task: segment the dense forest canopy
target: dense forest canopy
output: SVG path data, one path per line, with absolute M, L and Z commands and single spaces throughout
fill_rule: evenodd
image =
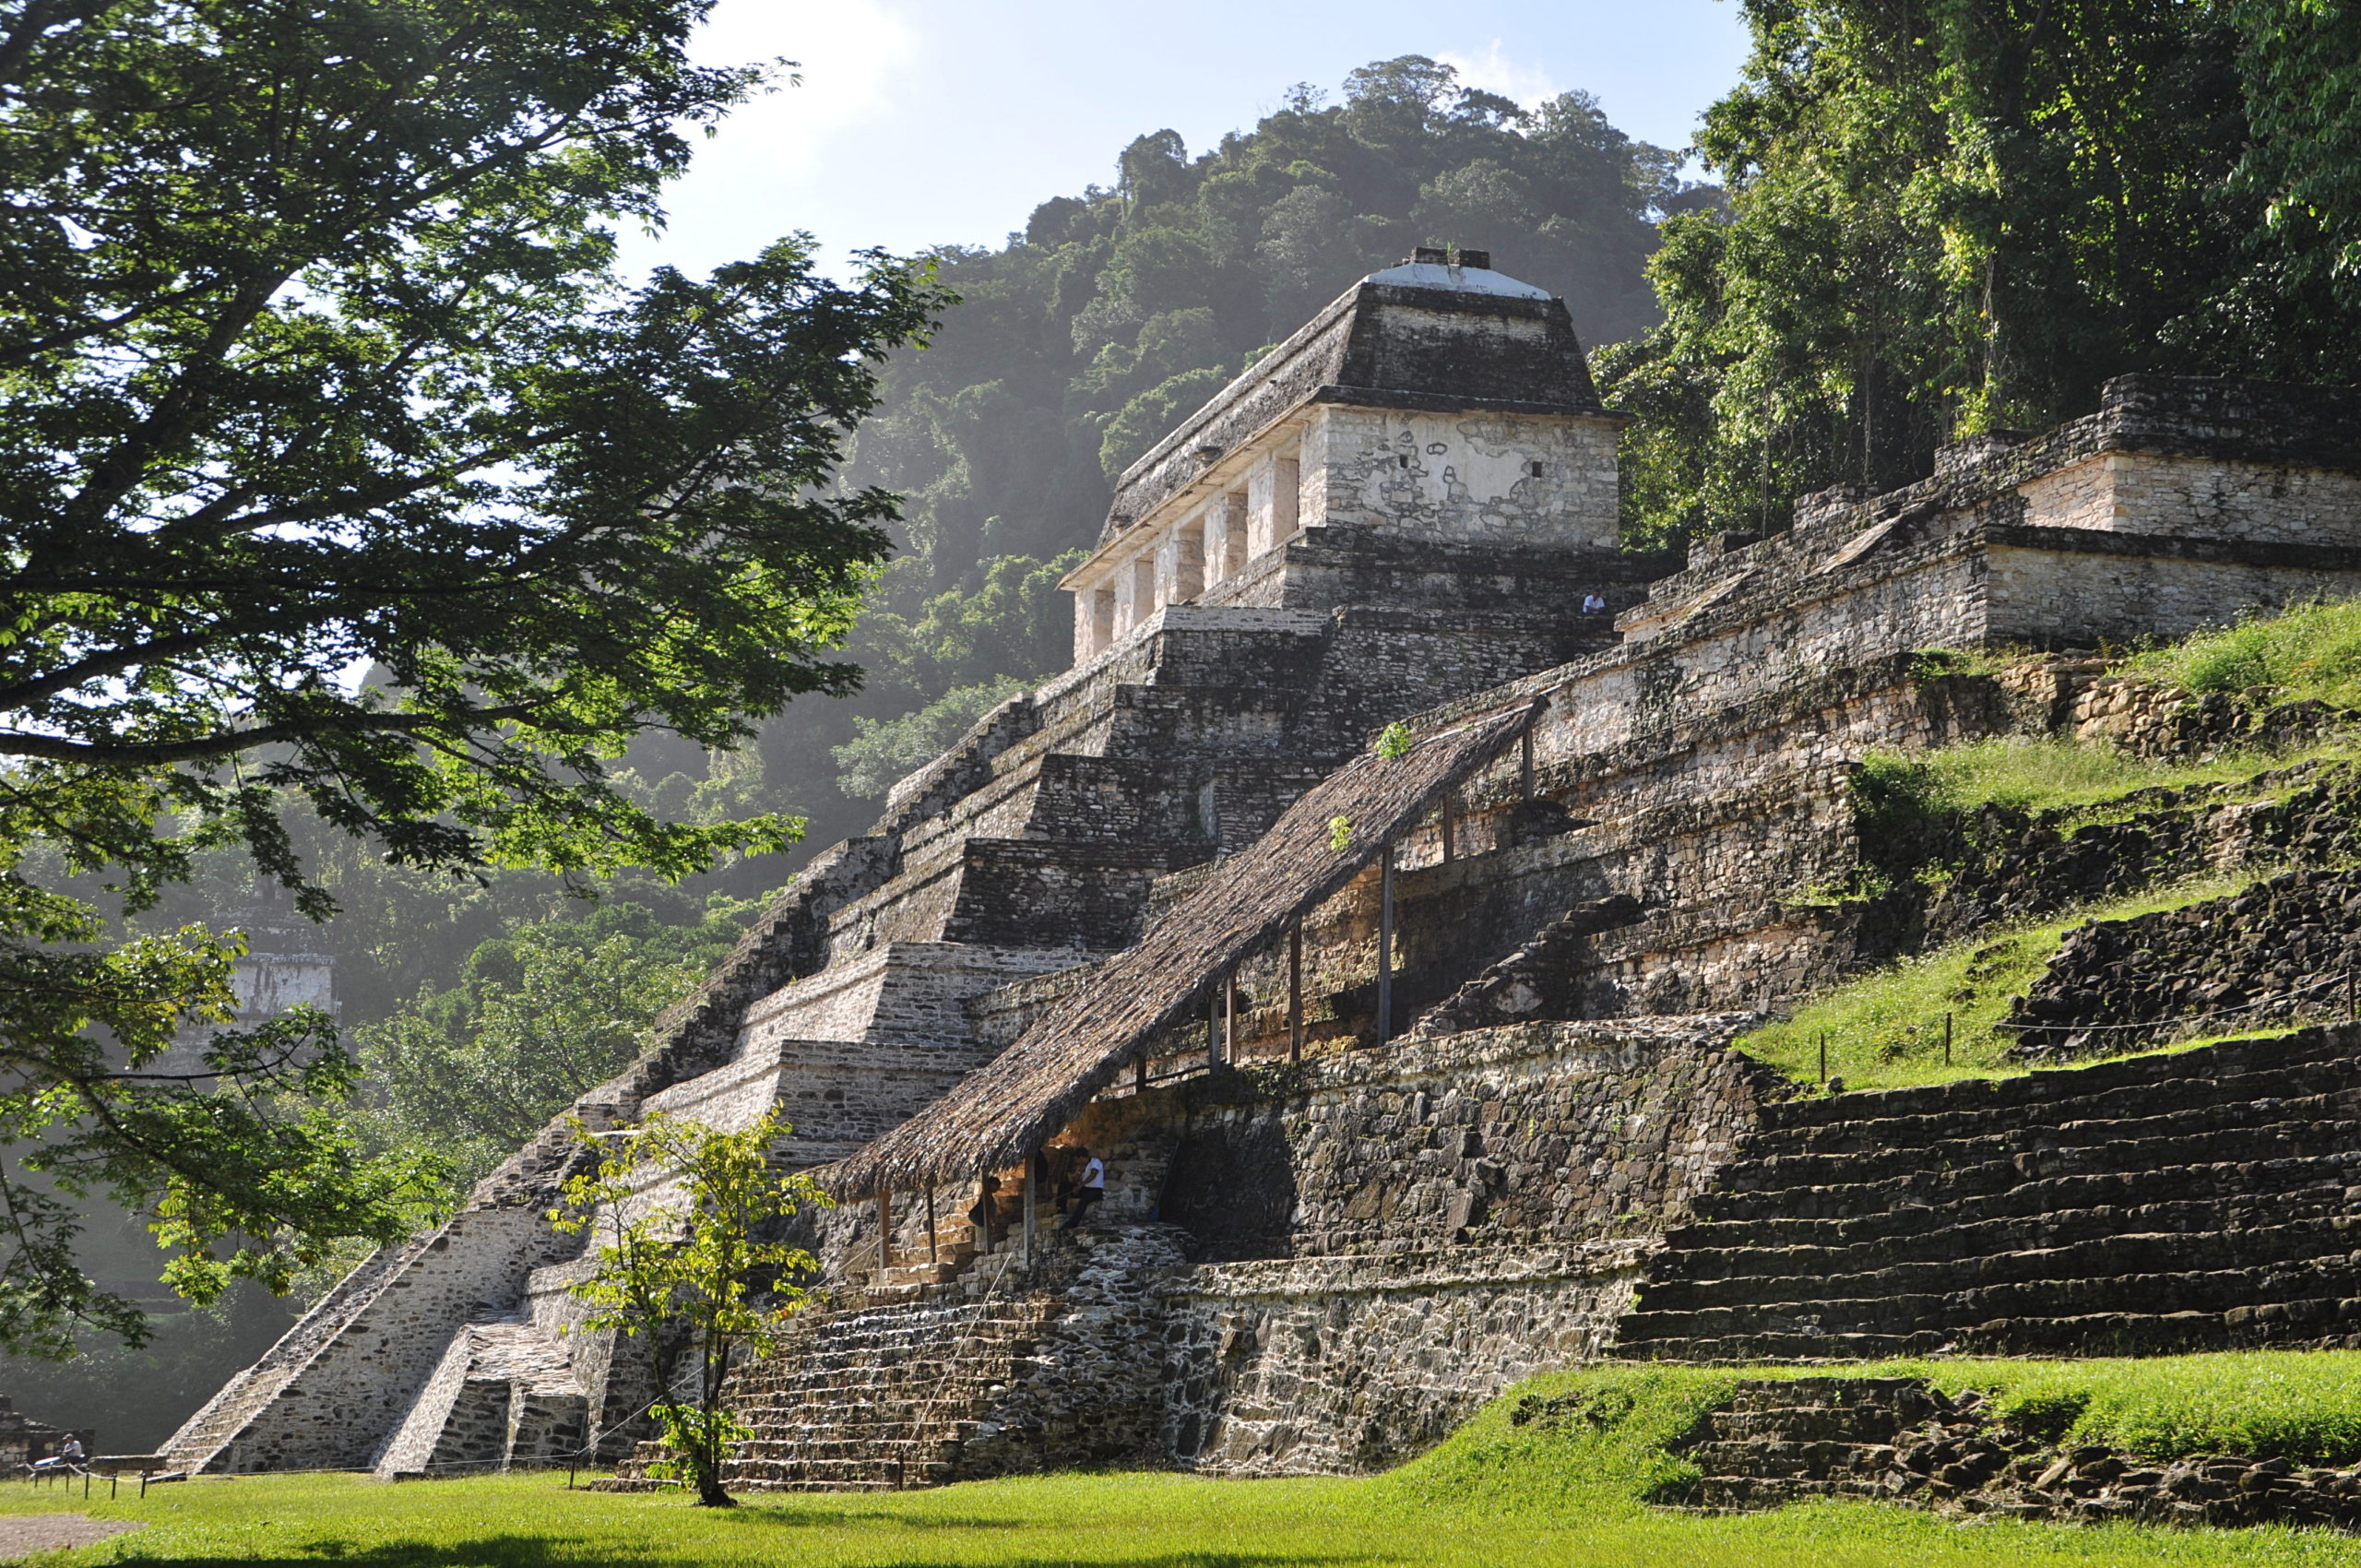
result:
M 1795 495 L 1842 482 L 1880 490 L 1928 473 L 1936 445 L 1967 433 L 2043 427 L 2094 409 L 2105 379 L 2137 370 L 2351 382 L 2361 281 L 2361 11 L 2318 0 L 1748 0 L 1753 49 L 1738 86 L 1706 113 L 1698 147 L 1728 198 L 1712 219 L 1673 218 L 1650 269 L 1667 318 L 1641 339 L 1598 354 L 1603 392 L 1639 421 L 1624 444 L 1627 530 L 1643 540 L 1672 540 L 1711 529 L 1780 527 Z

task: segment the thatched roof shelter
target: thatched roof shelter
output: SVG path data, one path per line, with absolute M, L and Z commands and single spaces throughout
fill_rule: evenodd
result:
M 1232 968 L 1337 892 L 1530 725 L 1536 705 L 1519 705 L 1417 740 L 1398 756 L 1368 752 L 1343 766 L 1299 800 L 1264 836 L 1153 925 L 1139 944 L 1113 956 L 993 1060 L 925 1111 L 848 1158 L 827 1183 L 842 1195 L 962 1178 L 1016 1164 L 1058 1133 L 1163 1029 L 1192 1012 Z

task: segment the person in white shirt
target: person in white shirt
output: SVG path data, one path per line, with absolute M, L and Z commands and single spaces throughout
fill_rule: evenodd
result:
M 1074 1229 L 1081 1224 L 1091 1207 L 1103 1201 L 1105 1196 L 1106 1168 L 1102 1159 L 1086 1149 L 1082 1149 L 1085 1159 L 1080 1170 L 1078 1189 L 1074 1194 L 1072 1207 L 1062 1222 L 1061 1229 Z

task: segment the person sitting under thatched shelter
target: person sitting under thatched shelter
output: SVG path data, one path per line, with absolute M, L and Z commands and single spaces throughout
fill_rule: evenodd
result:
M 1074 1146 L 1074 1154 L 1081 1158 L 1069 1206 L 1062 1201 L 1063 1215 L 1059 1227 L 1062 1229 L 1076 1229 L 1083 1223 L 1090 1209 L 1105 1199 L 1106 1167 L 1103 1160 L 1082 1146 Z

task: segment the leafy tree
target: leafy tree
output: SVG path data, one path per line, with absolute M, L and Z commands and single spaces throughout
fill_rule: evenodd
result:
M 816 1266 L 808 1252 L 770 1238 L 797 1215 L 829 1201 L 808 1174 L 779 1175 L 771 1168 L 770 1150 L 790 1129 L 773 1111 L 742 1131 L 731 1132 L 659 1114 L 611 1141 L 576 1124 L 580 1136 L 603 1151 L 598 1170 L 571 1178 L 551 1218 L 561 1229 L 591 1233 L 597 1266 L 570 1290 L 589 1307 L 584 1328 L 615 1331 L 644 1343 L 660 1396 L 651 1409 L 674 1456 L 653 1472 L 694 1485 L 701 1506 L 733 1506 L 720 1478 L 730 1444 L 752 1434 L 720 1400 L 733 1357 L 770 1355 L 776 1325 L 802 1303 L 804 1291 L 795 1281 Z M 647 1189 L 660 1178 L 677 1201 L 650 1203 Z
M 919 334 L 943 298 L 921 273 L 876 257 L 849 287 L 819 276 L 800 236 L 696 280 L 667 269 L 628 289 L 612 273 L 614 223 L 658 221 L 660 184 L 686 164 L 690 132 L 761 86 L 760 71 L 694 68 L 683 46 L 710 0 L 33 0 L 0 15 L 0 608 L 13 632 L 1 648 L 0 989 L 0 1141 L 66 1193 L 101 1189 L 158 1213 L 177 1282 L 201 1299 L 238 1274 L 278 1285 L 321 1238 L 397 1235 L 418 1172 L 397 1160 L 358 1161 L 330 1106 L 351 1087 L 351 1063 L 316 1016 L 220 1039 L 197 1075 L 153 1071 L 176 1026 L 220 1010 L 231 951 L 197 932 L 105 950 L 97 906 L 30 873 L 43 846 L 136 912 L 212 845 L 237 844 L 317 918 L 334 904 L 292 850 L 283 814 L 291 799 L 405 867 L 462 871 L 519 863 L 585 874 L 638 863 L 672 876 L 795 837 L 790 818 L 665 822 L 608 775 L 634 737 L 655 731 L 729 752 L 796 694 L 848 691 L 856 671 L 831 655 L 886 543 L 887 493 L 833 482 L 843 436 L 874 404 L 873 356 Z M 1 1185 L 0 1345 L 60 1352 L 77 1320 L 139 1333 L 136 1314 L 67 1266 L 74 1217 L 53 1194 L 12 1177 Z
M 1026 683 L 1011 676 L 988 683 L 955 688 L 924 707 L 888 722 L 855 718 L 856 739 L 831 751 L 839 769 L 838 785 L 847 796 L 868 800 L 882 799 L 896 782 L 936 757 L 983 716 L 1028 686 Z
M 2361 130 L 2355 24 L 2347 9 L 2299 0 L 2079 0 L 2064 6 L 2039 0 L 1748 0 L 1754 46 L 1740 86 L 1708 111 L 1699 148 L 1727 186 L 1726 209 L 1672 219 L 1651 270 L 1667 319 L 1644 338 L 1600 355 L 1602 390 L 1637 421 L 1625 444 L 1627 519 L 1637 540 L 1656 543 L 1715 527 L 1779 527 L 1794 495 L 1840 482 L 1879 491 L 1928 473 L 1938 444 L 1975 431 L 2040 427 L 2091 410 L 2107 377 L 2139 370 L 2348 378 L 2355 340 L 2353 139 Z
M 2238 258 L 2244 268 L 2178 334 L 2209 363 L 2291 379 L 2351 382 L 2361 346 L 2361 18 L 2351 7 L 2310 0 L 2229 0 L 2224 10 L 2236 25 L 2248 134 L 2226 198 L 2260 215 Z
M 579 919 L 535 921 L 479 946 L 468 960 L 457 985 L 447 991 L 428 990 L 395 1016 L 358 1029 L 362 1063 L 376 1109 L 366 1118 L 371 1132 L 382 1146 L 433 1150 L 453 1170 L 448 1194 L 456 1201 L 495 1164 L 528 1141 L 581 1094 L 610 1078 L 647 1048 L 657 1016 L 692 992 L 727 952 L 760 901 L 715 897 L 698 926 L 666 925 L 641 904 L 608 904 Z

